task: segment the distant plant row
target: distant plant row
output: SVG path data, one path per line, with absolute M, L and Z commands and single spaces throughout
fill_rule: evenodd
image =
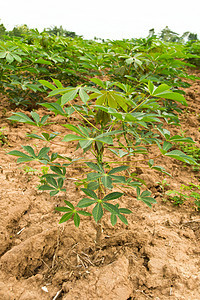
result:
M 120 83 L 131 85 L 131 91 L 127 89 L 126 94 L 136 92 L 145 93 L 146 83 L 150 80 L 156 85 L 164 83 L 172 87 L 175 92 L 180 87 L 186 87 L 189 85 L 181 80 L 181 78 L 187 78 L 194 79 L 194 76 L 188 76 L 186 72 L 186 66 L 200 65 L 200 42 L 195 34 L 184 33 L 187 36 L 195 39 L 186 43 L 182 43 L 175 38 L 177 34 L 173 32 L 167 27 L 162 30 L 159 39 L 154 33 L 153 29 L 149 31 L 149 36 L 145 38 L 126 40 L 104 40 L 100 39 L 92 40 L 86 40 L 72 32 L 68 32 L 61 27 L 59 28 L 46 29 L 41 33 L 35 29 L 30 29 L 25 25 L 16 27 L 11 31 L 7 32 L 2 23 L 0 26 L 0 92 L 8 96 L 9 100 L 16 105 L 31 106 L 35 106 L 36 103 L 41 102 L 47 89 L 45 89 L 38 80 L 50 80 L 53 78 L 61 81 L 63 85 L 75 86 L 80 83 L 88 85 L 91 77 L 98 76 L 107 76 L 109 80 L 122 82 Z

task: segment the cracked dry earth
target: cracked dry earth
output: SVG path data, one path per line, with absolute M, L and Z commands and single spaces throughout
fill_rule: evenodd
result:
M 0 200 L 1 212 L 0 225 L 0 300 L 34 300 L 38 299 L 91 300 L 105 299 L 110 300 L 144 300 L 148 299 L 161 300 L 200 300 L 200 214 L 195 207 L 194 200 L 188 198 L 181 206 L 174 206 L 159 188 L 157 182 L 161 182 L 165 177 L 171 189 L 178 189 L 182 184 L 186 185 L 191 182 L 198 185 L 200 178 L 199 172 L 195 172 L 192 168 L 174 160 L 159 158 L 155 164 L 164 166 L 173 176 L 172 178 L 158 173 L 152 170 L 144 171 L 141 164 L 133 165 L 132 170 L 140 170 L 140 177 L 146 181 L 148 188 L 156 198 L 158 203 L 151 209 L 136 200 L 134 195 L 127 193 L 122 198 L 122 207 L 130 208 L 133 212 L 128 218 L 129 226 L 119 223 L 114 227 L 110 226 L 109 218 L 105 217 L 102 222 L 103 228 L 102 246 L 99 250 L 95 248 L 95 225 L 90 221 L 90 217 L 84 217 L 78 230 L 72 221 L 59 225 L 60 213 L 53 211 L 56 205 L 63 205 L 63 199 L 69 199 L 76 204 L 78 199 L 82 194 L 69 179 L 66 185 L 67 193 L 60 196 L 50 197 L 48 193 L 39 191 L 35 188 L 39 183 L 37 172 L 27 173 L 23 171 L 23 165 L 17 165 L 15 159 L 5 153 L 14 149 L 20 150 L 20 145 L 34 145 L 40 149 L 42 145 L 41 141 L 29 140 L 24 134 L 32 131 L 32 127 L 22 124 L 12 125 L 6 118 L 11 115 L 11 108 L 5 98 L 1 95 L 0 125 L 6 138 L 4 144 L 0 149 Z M 185 89 L 188 106 L 184 113 L 180 115 L 181 125 L 180 130 L 195 140 L 198 148 L 200 139 L 200 109 L 200 81 L 191 82 L 191 87 Z M 71 143 L 71 147 L 54 145 L 54 150 L 71 157 L 74 155 L 75 144 Z M 73 178 L 84 172 L 84 167 L 76 166 L 68 169 L 68 177 Z M 58 124 L 53 124 L 51 130 L 60 131 Z M 170 131 L 176 135 L 178 129 L 171 127 Z M 31 163 L 32 167 L 41 170 L 39 165 Z M 56 116 L 55 120 L 62 123 L 62 119 Z M 43 114 L 44 110 L 39 108 L 39 113 Z M 196 75 L 200 76 L 199 71 L 194 71 Z M 12 109 L 13 112 L 20 109 Z M 153 152 L 148 155 L 151 158 Z

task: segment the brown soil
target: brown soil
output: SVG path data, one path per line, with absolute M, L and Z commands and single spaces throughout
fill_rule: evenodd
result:
M 190 198 L 182 205 L 176 206 L 168 200 L 156 182 L 161 182 L 165 177 L 170 188 L 178 190 L 181 185 L 190 183 L 199 184 L 199 172 L 194 172 L 192 168 L 174 160 L 168 159 L 157 159 L 156 164 L 165 166 L 166 170 L 172 174 L 172 178 L 143 168 L 138 162 L 136 168 L 132 170 L 141 172 L 140 177 L 146 181 L 148 187 L 156 198 L 158 203 L 151 209 L 136 200 L 134 195 L 128 194 L 122 197 L 122 205 L 133 210 L 133 214 L 128 216 L 129 226 L 119 223 L 113 228 L 107 216 L 102 220 L 103 229 L 102 248 L 96 249 L 95 245 L 95 224 L 90 221 L 90 217 L 83 217 L 79 230 L 75 227 L 72 221 L 59 225 L 60 213 L 54 211 L 55 206 L 63 205 L 63 199 L 69 199 L 76 204 L 81 192 L 76 188 L 72 179 L 67 182 L 67 193 L 60 196 L 50 197 L 48 193 L 37 191 L 36 186 L 40 183 L 37 174 L 24 172 L 21 165 L 17 165 L 15 160 L 12 156 L 6 155 L 6 152 L 16 149 L 22 150 L 20 145 L 36 145 L 40 150 L 42 143 L 37 140 L 30 140 L 24 135 L 28 132 L 32 132 L 32 127 L 22 124 L 12 125 L 6 118 L 11 115 L 9 102 L 1 95 L 0 114 L 1 118 L 0 125 L 6 138 L 3 145 L 0 149 L 0 175 L 1 189 L 0 194 L 1 204 L 0 233 L 1 237 L 0 248 L 0 300 L 34 300 L 38 299 L 89 300 L 101 299 L 120 300 L 136 299 L 141 300 L 151 299 L 158 300 L 196 300 L 200 299 L 200 216 L 194 204 L 194 199 Z M 191 82 L 191 87 L 186 89 L 186 97 L 189 105 L 184 114 L 180 115 L 181 123 L 180 131 L 193 138 L 199 148 L 200 134 L 199 130 L 200 124 L 200 81 Z M 71 147 L 54 145 L 54 150 L 73 158 L 75 146 L 72 142 Z M 68 168 L 68 177 L 73 178 L 85 170 L 78 166 L 74 169 Z M 59 132 L 60 126 L 52 125 L 51 129 Z M 63 123 L 63 118 L 57 117 L 53 120 Z M 32 167 L 41 170 L 40 166 L 32 163 Z M 171 132 L 178 133 L 172 127 Z M 43 108 L 39 112 L 43 114 Z

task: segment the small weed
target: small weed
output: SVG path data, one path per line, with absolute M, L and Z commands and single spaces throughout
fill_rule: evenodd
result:
M 185 195 L 182 193 L 175 190 L 171 190 L 165 193 L 168 195 L 170 200 L 174 205 L 179 206 L 183 204 L 187 199 L 188 198 L 190 197 L 186 195 Z
M 5 129 L 5 127 L 2 127 L 0 130 L 0 145 L 2 146 L 6 144 L 7 144 L 7 138 L 3 132 Z
M 164 179 L 160 182 L 156 182 L 157 185 L 158 183 L 158 185 L 162 191 L 163 196 L 170 185 L 167 183 L 167 179 L 166 178 Z

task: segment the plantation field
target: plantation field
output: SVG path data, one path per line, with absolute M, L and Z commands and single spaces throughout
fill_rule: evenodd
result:
M 163 42 L 153 37 L 131 41 L 104 41 L 100 43 L 82 40 L 79 36 L 74 39 L 32 34 L 21 39 L 0 41 L 1 84 L 0 105 L 0 179 L 1 186 L 0 253 L 0 299 L 11 300 L 60 299 L 67 300 L 78 299 L 143 300 L 148 299 L 161 300 L 176 299 L 198 300 L 200 293 L 200 247 L 200 174 L 200 72 L 198 68 L 198 42 L 187 45 Z M 41 118 L 48 114 L 50 119 Z

